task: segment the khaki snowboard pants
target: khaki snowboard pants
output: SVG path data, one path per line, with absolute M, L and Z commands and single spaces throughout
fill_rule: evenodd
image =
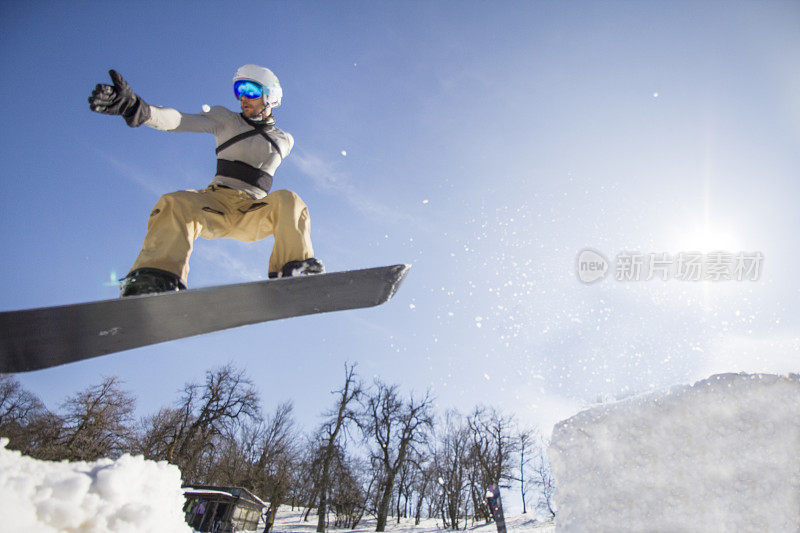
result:
M 286 262 L 314 257 L 310 236 L 310 222 L 307 207 L 297 194 L 287 190 L 274 191 L 258 201 L 242 191 L 212 185 L 203 191 L 190 190 L 175 192 L 163 195 L 156 204 L 150 216 L 147 234 L 141 251 L 132 268 L 153 268 L 175 273 L 186 284 L 189 268 L 188 264 L 194 241 L 199 237 L 210 239 L 226 237 L 248 242 L 258 241 L 274 234 L 275 242 L 269 262 L 269 273 L 277 273 Z

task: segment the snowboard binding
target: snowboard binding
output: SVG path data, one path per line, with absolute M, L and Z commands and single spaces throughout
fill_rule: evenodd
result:
M 283 266 L 279 272 L 269 272 L 269 279 L 279 278 L 294 277 L 305 275 L 324 274 L 325 272 L 325 268 L 321 261 L 315 258 L 310 258 L 303 260 L 298 260 L 290 261 Z
M 125 277 L 121 279 L 120 289 L 121 293 L 121 297 L 125 297 L 138 295 L 185 290 L 187 288 L 178 276 L 170 272 L 158 269 L 150 268 L 140 268 L 132 271 Z

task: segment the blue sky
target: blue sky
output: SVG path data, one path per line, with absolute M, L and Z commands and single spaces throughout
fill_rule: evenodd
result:
M 361 376 L 401 384 L 406 391 L 431 389 L 441 410 L 490 402 L 549 432 L 553 423 L 592 401 L 698 380 L 719 371 L 797 371 L 800 349 L 796 242 L 800 123 L 800 4 L 793 2 L 190 2 L 118 3 L 6 1 L 0 4 L 0 139 L 1 224 L 0 311 L 116 297 L 110 278 L 127 272 L 141 245 L 148 213 L 161 193 L 207 186 L 215 167 L 212 136 L 129 129 L 120 118 L 91 114 L 85 101 L 93 87 L 115 67 L 147 102 L 197 113 L 205 103 L 237 109 L 229 81 L 238 65 L 251 62 L 268 66 L 280 77 L 285 95 L 276 122 L 296 138 L 295 150 L 275 175 L 275 188 L 293 189 L 309 204 L 315 251 L 331 271 L 410 262 L 414 269 L 393 301 L 379 308 L 275 322 L 149 347 L 19 376 L 22 382 L 54 409 L 67 395 L 116 373 L 136 395 L 142 416 L 174 400 L 183 384 L 230 360 L 246 368 L 262 392 L 265 410 L 293 398 L 301 425 L 312 428 L 342 380 L 344 361 L 358 362 Z M 677 253 L 702 248 L 763 253 L 762 277 L 755 282 L 605 281 L 585 286 L 575 276 L 576 255 L 588 246 L 612 259 L 622 251 Z M 197 242 L 189 282 L 194 287 L 263 279 L 271 240 L 253 244 L 221 240 Z

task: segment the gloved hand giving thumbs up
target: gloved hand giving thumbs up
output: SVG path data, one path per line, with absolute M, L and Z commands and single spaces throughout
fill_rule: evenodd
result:
M 130 127 L 138 127 L 149 119 L 151 115 L 149 106 L 146 102 L 133 92 L 130 86 L 119 73 L 114 70 L 108 71 L 114 85 L 102 84 L 97 84 L 88 100 L 92 111 L 104 114 L 121 115 Z

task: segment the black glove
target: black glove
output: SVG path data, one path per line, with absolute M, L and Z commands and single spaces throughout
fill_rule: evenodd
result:
M 116 70 L 110 70 L 109 74 L 114 85 L 98 84 L 88 99 L 91 110 L 102 114 L 121 115 L 130 127 L 138 127 L 149 119 L 151 115 L 149 105 L 132 91 L 130 86 Z

